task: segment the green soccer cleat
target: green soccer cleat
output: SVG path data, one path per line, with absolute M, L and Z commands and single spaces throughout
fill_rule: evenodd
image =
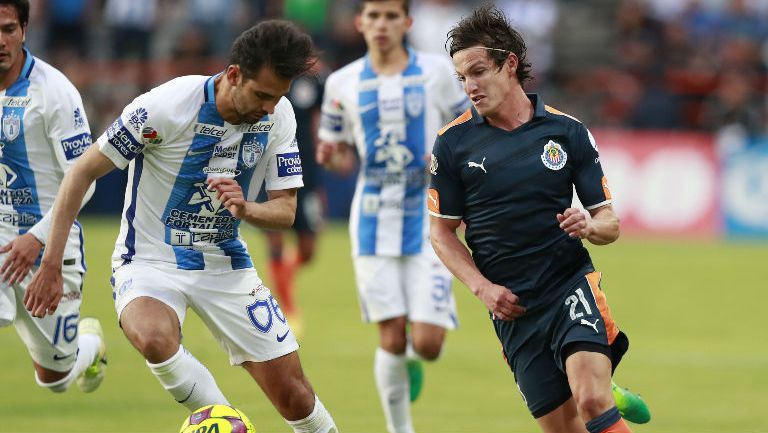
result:
M 410 388 L 410 401 L 415 402 L 418 398 L 421 392 L 422 388 L 424 375 L 422 363 L 417 359 L 411 359 L 406 362 L 409 379 Z
M 93 334 L 98 336 L 101 342 L 98 354 L 93 362 L 77 379 L 77 384 L 82 391 L 88 393 L 97 389 L 101 383 L 104 377 L 107 365 L 106 356 L 106 347 L 102 328 L 98 319 L 92 318 L 83 318 L 79 322 L 78 329 L 79 334 Z
M 650 421 L 651 415 L 648 407 L 641 397 L 624 388 L 620 387 L 612 381 L 611 385 L 613 397 L 621 415 L 626 420 L 638 424 L 644 424 Z

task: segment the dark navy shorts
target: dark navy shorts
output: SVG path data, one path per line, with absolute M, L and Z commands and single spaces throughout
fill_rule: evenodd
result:
M 493 320 L 494 327 L 503 348 L 504 355 L 513 373 L 519 389 L 532 415 L 537 419 L 559 407 L 572 396 L 564 366 L 565 357 L 577 351 L 589 351 L 603 353 L 611 359 L 614 369 L 628 347 L 628 338 L 619 331 L 610 314 L 605 296 L 599 286 L 601 273 L 592 272 L 565 286 L 562 294 L 547 306 L 513 321 Z

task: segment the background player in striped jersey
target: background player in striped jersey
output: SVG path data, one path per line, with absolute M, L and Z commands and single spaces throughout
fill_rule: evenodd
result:
M 374 373 L 389 432 L 412 432 L 409 397 L 416 398 L 420 385 L 420 363 L 407 361 L 408 344 L 412 343 L 412 358 L 437 359 L 442 349 L 446 330 L 456 327 L 455 301 L 452 294 L 450 273 L 442 266 L 429 245 L 426 203 L 426 156 L 430 153 L 432 139 L 440 126 L 465 109 L 468 103 L 454 79 L 448 58 L 439 55 L 416 52 L 403 46 L 404 35 L 411 25 L 408 0 L 368 0 L 360 2 L 360 9 L 355 22 L 367 45 L 367 55 L 331 74 L 326 83 L 317 156 L 320 163 L 333 170 L 345 172 L 354 168 L 356 152 L 361 162 L 350 220 L 353 259 L 363 320 L 378 324 L 380 340 L 374 362 Z M 409 390 L 409 372 L 413 378 Z M 410 335 L 405 334 L 410 323 Z
M 611 374 L 628 347 L 628 339 L 615 325 L 600 285 L 601 274 L 596 272 L 582 238 L 596 245 L 610 244 L 619 237 L 619 221 L 611 206 L 612 200 L 601 166 L 596 143 L 587 129 L 576 119 L 544 105 L 539 95 L 524 93 L 523 84 L 531 77 L 525 43 L 501 11 L 487 3 L 449 31 L 450 52 L 458 75 L 474 106 L 440 131 L 432 153 L 430 199 L 432 244 L 443 262 L 488 308 L 497 335 L 524 400 L 543 432 L 630 433 L 611 394 Z M 573 188 L 591 216 L 572 206 Z M 455 234 L 462 220 L 466 223 L 466 247 Z
M 82 284 L 85 271 L 82 228 L 78 222 L 62 227 L 64 254 L 58 259 L 57 266 L 63 273 L 63 297 L 57 314 L 41 319 L 33 318 L 23 307 L 23 298 L 31 278 L 29 271 L 36 269 L 42 248 L 46 242 L 51 220 L 50 211 L 65 172 L 91 144 L 91 137 L 80 94 L 61 72 L 32 55 L 24 46 L 29 15 L 29 3 L 25 0 L 1 0 L 0 5 L 0 81 L 2 108 L 0 150 L 0 255 L 2 279 L 0 283 L 0 326 L 14 324 L 33 361 L 38 385 L 62 393 L 76 380 L 82 391 L 94 391 L 100 384 L 104 374 L 105 347 L 99 322 L 92 318 L 78 319 L 82 297 Z M 87 201 L 94 189 L 90 186 L 83 201 Z
M 303 373 L 297 353 L 298 345 L 278 304 L 257 274 L 238 229 L 241 220 L 264 228 L 287 228 L 294 222 L 297 188 L 302 187 L 301 162 L 295 140 L 296 123 L 290 103 L 284 97 L 293 79 L 312 67 L 314 52 L 310 38 L 287 21 L 264 21 L 241 34 L 232 47 L 230 62 L 225 71 L 212 77 L 187 76 L 174 79 L 136 98 L 64 179 L 61 198 L 56 204 L 50 241 L 26 299 L 26 306 L 37 318 L 54 310 L 60 298 L 61 275 L 55 264 L 60 262 L 66 228 L 74 218 L 87 185 L 113 169 L 130 167 L 121 227 L 113 257 L 113 283 L 116 311 L 125 336 L 144 357 L 150 370 L 177 401 L 191 410 L 210 404 L 229 404 L 209 371 L 181 345 L 181 329 L 188 306 L 198 314 L 228 354 L 231 364 L 245 367 L 295 432 L 337 433 L 337 428 Z M 255 197 L 265 180 L 269 201 L 256 204 Z

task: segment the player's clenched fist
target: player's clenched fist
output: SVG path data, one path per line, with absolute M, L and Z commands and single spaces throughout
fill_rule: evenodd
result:
M 242 189 L 238 182 L 232 178 L 221 177 L 208 180 L 208 190 L 216 192 L 216 197 L 227 209 L 231 214 L 237 218 L 242 218 L 244 214 L 246 202 Z
M 557 214 L 557 218 L 560 228 L 564 230 L 570 237 L 583 239 L 588 237 L 591 233 L 592 230 L 589 221 L 586 216 L 585 213 L 578 209 L 574 208 L 568 208 L 561 214 Z

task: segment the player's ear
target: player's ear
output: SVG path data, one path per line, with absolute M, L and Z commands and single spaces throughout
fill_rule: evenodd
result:
M 509 53 L 509 54 L 506 61 L 508 66 L 509 66 L 511 76 L 516 76 L 516 70 L 518 66 L 519 63 L 518 58 L 515 53 Z
M 241 73 L 239 65 L 229 65 L 225 72 L 226 77 L 230 85 L 234 87 L 238 84 Z
M 407 17 L 406 15 L 406 27 L 409 31 L 413 23 L 413 19 L 412 16 L 408 15 Z
M 354 17 L 354 26 L 358 33 L 363 33 L 362 26 L 362 15 L 361 13 L 357 13 Z

